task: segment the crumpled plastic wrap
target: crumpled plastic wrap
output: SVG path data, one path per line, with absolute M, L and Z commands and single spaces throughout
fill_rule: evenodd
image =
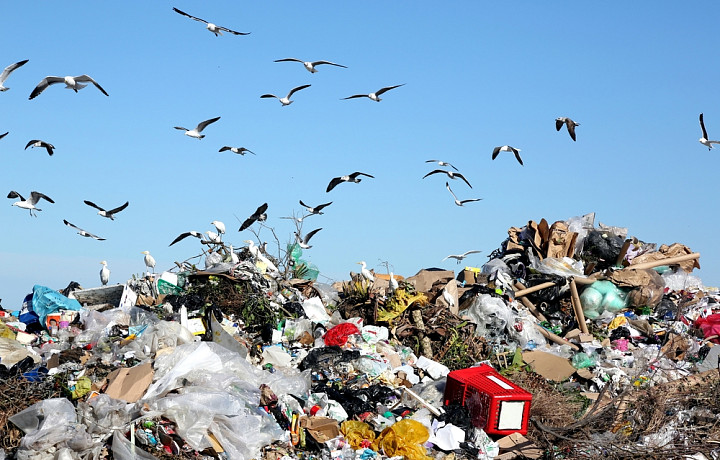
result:
M 52 398 L 41 401 L 10 417 L 8 419 L 25 433 L 20 444 L 20 451 L 45 451 L 54 446 L 69 439 L 74 439 L 76 421 L 77 417 L 75 408 L 71 402 L 64 398 Z
M 477 326 L 475 333 L 480 336 L 486 337 L 490 341 L 504 337 L 506 328 L 514 323 L 515 315 L 510 308 L 501 298 L 487 294 L 483 294 L 476 297 L 468 308 L 459 313 L 460 316 L 468 316 Z

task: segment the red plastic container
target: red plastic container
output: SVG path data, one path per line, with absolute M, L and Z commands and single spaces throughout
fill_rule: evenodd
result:
M 471 415 L 473 425 L 484 430 L 487 434 L 496 435 L 507 435 L 517 432 L 523 435 L 527 434 L 532 394 L 516 385 L 495 371 L 473 375 L 466 380 L 465 404 Z
M 496 372 L 493 367 L 483 364 L 479 366 L 453 371 L 448 374 L 444 394 L 444 405 L 448 405 L 452 403 L 458 403 L 464 406 L 467 394 L 467 380 L 475 376 L 490 372 Z

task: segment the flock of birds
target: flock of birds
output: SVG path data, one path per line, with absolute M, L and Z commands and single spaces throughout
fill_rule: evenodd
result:
M 84 74 L 77 76 L 46 76 L 34 88 L 27 99 L 32 100 L 39 96 L 51 86 L 62 84 L 76 93 L 91 84 L 105 96 L 110 96 L 102 86 L 89 75 Z M 450 180 L 460 180 L 472 189 L 470 182 L 455 166 L 442 160 L 432 159 L 425 162 L 436 164 L 440 168 L 429 171 L 422 179 L 438 174 L 446 176 L 445 186 L 452 197 L 454 204 L 460 207 L 483 199 L 479 198 L 459 199 L 450 186 Z M 316 228 L 302 235 L 301 224 L 309 217 L 323 214 L 323 210 L 331 205 L 332 201 L 314 206 L 309 206 L 300 199 L 299 203 L 308 214 L 281 218 L 293 220 L 296 224 L 295 241 L 301 249 L 311 249 L 310 240 L 323 228 Z M 222 238 L 226 231 L 225 225 L 218 220 L 211 222 L 216 231 L 199 232 L 194 230 L 182 233 L 171 242 L 170 247 L 188 237 L 198 238 L 203 244 L 225 247 Z M 31 191 L 28 199 L 12 189 L 6 197 L 10 199 L 18 199 L 11 205 L 28 211 L 34 217 L 41 210 L 38 206 L 41 200 L 56 203 L 49 196 L 37 191 Z M 240 36 L 251 34 L 247 32 L 239 32 L 210 22 L 177 9 L 173 8 L 177 14 L 205 24 L 207 30 L 217 36 L 227 33 Z M 326 194 L 342 183 L 359 183 L 365 178 L 375 178 L 371 174 L 358 171 L 332 178 L 326 187 Z M 348 69 L 345 65 L 325 60 L 309 61 L 293 58 L 283 58 L 273 62 L 298 62 L 310 73 L 317 73 L 319 65 Z M 190 129 L 178 125 L 173 128 L 183 131 L 186 136 L 199 140 L 205 138 L 204 131 L 212 124 L 221 120 L 219 116 L 201 122 Z M 264 264 L 271 271 L 279 270 L 268 257 L 263 244 L 257 247 L 252 240 L 245 240 L 253 257 Z M 342 100 L 366 98 L 379 103 L 386 92 L 405 86 L 405 83 L 382 87 L 375 92 L 356 94 L 342 98 Z M 242 232 L 254 224 L 266 221 L 268 203 L 264 203 L 243 221 L 238 231 Z M 309 88 L 309 83 L 292 88 L 284 97 L 266 92 L 259 97 L 277 99 L 284 108 L 295 102 L 291 98 L 300 91 Z M 113 208 L 106 209 L 88 200 L 84 200 L 85 204 L 98 210 L 97 214 L 111 220 L 129 206 L 129 202 Z M 576 128 L 581 124 L 568 117 L 557 117 L 555 121 L 556 130 L 560 131 L 565 126 L 571 139 L 576 142 Z M 0 75 L 0 92 L 10 90 L 5 84 L 11 75 L 27 63 L 27 59 L 7 66 Z M 493 161 L 503 152 L 512 153 L 519 164 L 524 165 L 519 149 L 510 145 L 502 145 L 493 148 L 491 157 Z M 219 260 L 238 261 L 231 245 L 223 258 L 217 250 L 210 250 L 206 257 L 206 263 Z M 24 148 L 44 148 L 50 157 L 54 154 L 55 146 L 45 140 L 33 139 Z M 702 132 L 699 142 L 710 149 L 720 141 L 709 139 L 701 112 L 699 119 Z M 63 223 L 74 230 L 81 236 L 101 241 L 106 239 L 81 228 L 63 218 Z M 470 255 L 482 252 L 477 250 L 470 250 L 461 254 L 449 255 L 442 260 L 455 259 L 458 264 Z M 256 153 L 246 148 L 225 145 L 218 152 L 229 151 L 236 154 Z M 110 272 L 106 261 L 102 261 L 100 276 L 103 286 L 109 282 Z M 144 264 L 150 270 L 154 270 L 156 262 L 148 251 L 144 251 Z M 363 260 L 361 274 L 372 282 L 373 277 Z M 0 134 L 0 140 L 9 134 Z M 391 273 L 391 289 L 394 280 Z

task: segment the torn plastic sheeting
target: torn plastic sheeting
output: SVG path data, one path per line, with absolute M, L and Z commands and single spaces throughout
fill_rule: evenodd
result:
M 28 356 L 32 358 L 35 363 L 39 363 L 42 359 L 38 355 L 29 351 L 26 347 L 16 340 L 3 337 L 0 337 L 0 362 L 8 368 L 10 368 L 14 365 Z
M 216 417 L 210 426 L 210 430 L 223 448 L 229 459 L 238 460 L 248 460 L 262 457 L 261 448 L 270 444 L 275 440 L 282 439 L 285 434 L 272 416 L 254 414 L 229 417 L 220 415 Z
M 116 460 L 135 460 L 139 459 L 146 460 L 156 460 L 158 458 L 136 447 L 118 430 L 113 433 L 112 447 L 113 459 Z
M 74 432 L 73 427 L 76 422 L 77 417 L 75 408 L 71 402 L 64 398 L 51 398 L 39 402 L 12 416 L 7 419 L 22 430 L 25 434 L 20 443 L 20 449 L 41 452 L 73 437 Z
M 100 435 L 108 434 L 115 430 L 124 430 L 127 425 L 130 421 L 130 416 L 128 412 L 128 405 L 126 402 L 114 399 L 106 394 L 99 394 L 86 402 L 82 401 L 78 402 L 78 411 L 81 423 L 88 428 L 89 432 L 93 434 Z
M 460 316 L 468 316 L 477 326 L 475 334 L 479 336 L 483 336 L 491 340 L 496 340 L 505 335 L 505 330 L 514 322 L 514 315 L 511 309 L 501 298 L 492 296 L 488 294 L 483 294 L 474 298 L 471 304 L 467 309 L 460 312 Z
M 305 300 L 302 304 L 302 307 L 304 311 L 306 316 L 312 321 L 316 323 L 326 324 L 332 318 L 328 314 L 320 298 L 318 297 L 314 297 Z
M 194 337 L 190 331 L 178 322 L 174 321 L 162 321 L 162 320 L 145 328 L 141 335 L 128 343 L 120 350 L 124 353 L 129 351 L 133 351 L 137 359 L 143 360 L 149 358 L 159 350 L 165 348 L 174 348 L 181 345 L 194 343 Z
M 47 287 L 39 285 L 34 285 L 33 290 L 32 305 L 33 311 L 38 315 L 41 326 L 45 324 L 47 315 L 62 310 L 80 311 L 82 308 L 81 304 L 75 299 L 70 299 L 64 296 L 57 291 Z

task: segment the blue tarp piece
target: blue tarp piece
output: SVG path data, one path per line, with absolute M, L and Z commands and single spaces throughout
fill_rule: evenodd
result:
M 42 326 L 45 327 L 47 315 L 54 313 L 60 310 L 70 310 L 79 311 L 82 307 L 80 303 L 75 299 L 70 299 L 64 296 L 57 291 L 41 285 L 35 285 L 33 288 L 32 309 L 38 316 Z

